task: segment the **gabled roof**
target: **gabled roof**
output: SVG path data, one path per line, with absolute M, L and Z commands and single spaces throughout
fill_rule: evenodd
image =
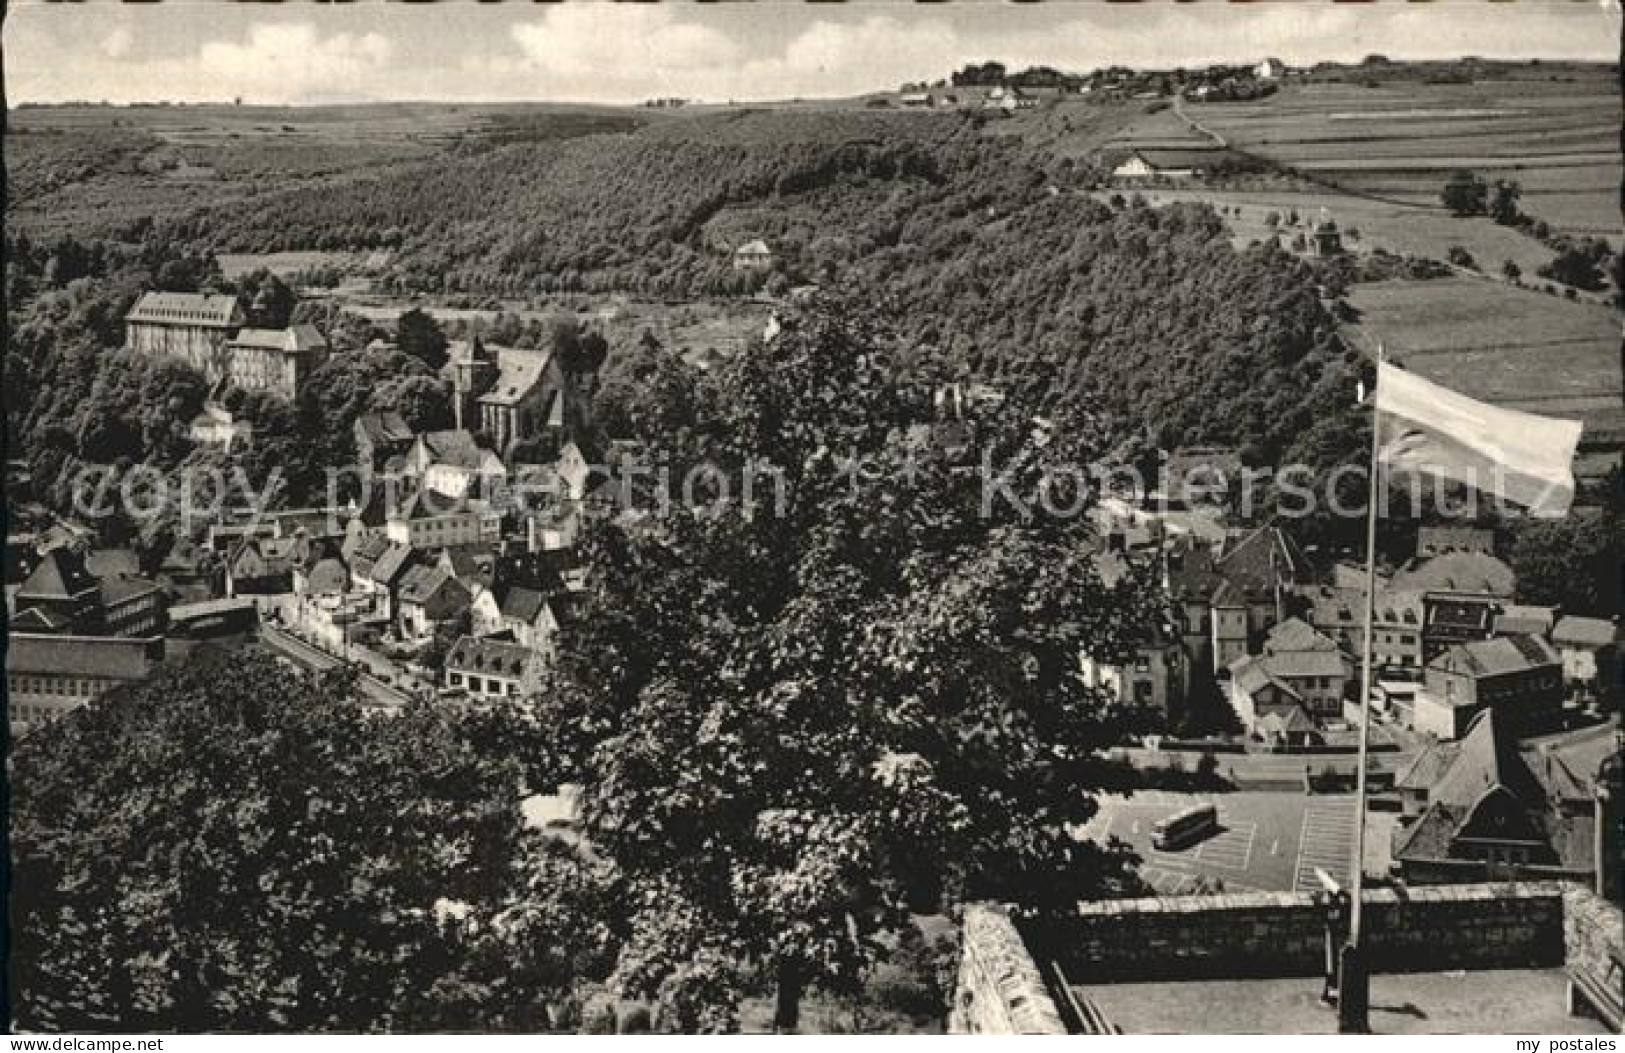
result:
M 448 652 L 445 662 L 446 669 L 459 672 L 510 677 L 521 677 L 538 657 L 535 652 L 521 645 L 492 639 L 463 636 L 456 641 Z
M 763 239 L 754 239 L 736 248 L 735 254 L 756 256 L 765 255 L 771 255 L 771 250 Z
M 326 348 L 326 340 L 315 327 L 308 325 L 298 325 L 285 329 L 269 329 L 243 328 L 231 339 L 230 346 L 240 348 L 252 348 L 292 354 Z
M 366 533 L 358 535 L 347 536 L 342 547 L 353 571 L 359 576 L 365 577 L 370 575 L 376 562 L 390 548 L 392 543 L 386 535 L 375 533 Z
M 156 582 L 146 578 L 134 575 L 116 575 L 101 580 L 100 585 L 101 601 L 105 607 L 141 596 L 162 591 L 162 586 Z
M 532 624 L 547 606 L 546 594 L 538 590 L 520 586 L 514 586 L 507 589 L 500 600 L 500 608 L 504 617 L 528 624 Z
M 1229 155 L 1226 150 L 1218 149 L 1135 148 L 1118 158 L 1116 164 L 1121 164 L 1136 156 L 1151 167 L 1157 169 L 1195 169 L 1205 167 L 1223 160 Z
M 1423 746 L 1397 778 L 1395 784 L 1396 788 L 1430 791 L 1454 761 L 1459 749 L 1459 742 L 1432 742 Z
M 415 549 L 409 545 L 392 542 L 378 558 L 373 566 L 372 575 L 373 580 L 386 584 L 395 582 L 410 568 L 417 554 Z
M 391 516 L 391 519 L 426 520 L 448 515 L 462 514 L 468 510 L 463 502 L 453 497 L 428 489 L 415 492 L 408 501 Z
M 30 607 L 21 611 L 12 618 L 8 628 L 8 632 L 35 632 L 54 633 L 61 632 L 72 624 L 72 620 L 63 615 L 55 614 L 44 608 Z
M 1312 733 L 1317 729 L 1314 722 L 1298 705 L 1282 710 L 1272 711 L 1259 720 L 1260 730 L 1282 734 L 1301 734 Z
M 501 405 L 517 404 L 529 396 L 542 380 L 552 359 L 552 351 L 502 348 L 498 358 L 499 375 L 489 391 L 478 399 L 482 404 Z
M 1486 710 L 1475 717 L 1444 770 L 1431 787 L 1427 812 L 1395 838 L 1394 855 L 1415 858 L 1445 858 L 1456 837 L 1483 834 L 1481 819 L 1490 812 L 1505 816 L 1510 812 L 1518 820 L 1506 834 L 1498 826 L 1493 833 L 1515 839 L 1543 839 L 1543 833 L 1532 814 L 1545 810 L 1543 789 L 1521 757 L 1511 737 L 1500 732 L 1493 710 Z
M 1266 686 L 1273 686 L 1290 700 L 1301 703 L 1303 698 L 1288 684 L 1273 675 L 1263 660 L 1258 656 L 1241 656 L 1231 663 L 1229 667 L 1233 684 L 1248 695 L 1255 695 Z
M 242 318 L 241 309 L 235 296 L 216 294 L 149 292 L 141 297 L 126 316 L 126 322 L 181 324 L 217 328 L 230 328 L 240 324 Z
M 1268 633 L 1264 646 L 1266 652 L 1273 654 L 1292 652 L 1323 651 L 1337 651 L 1337 643 L 1300 618 L 1292 617 L 1280 623 Z
M 1295 541 L 1275 524 L 1266 524 L 1240 540 L 1216 560 L 1215 570 L 1221 577 L 1249 596 L 1272 595 L 1277 581 L 1296 582 L 1307 579 L 1309 565 Z
M 1552 632 L 1552 640 L 1560 645 L 1568 645 L 1589 648 L 1600 648 L 1615 643 L 1618 637 L 1618 628 L 1612 622 L 1597 618 L 1568 616 L 1558 621 Z
M 150 675 L 162 661 L 163 645 L 161 638 L 150 638 L 61 635 L 43 635 L 15 632 L 9 637 L 6 652 L 6 670 L 13 673 L 69 675 L 124 680 L 138 680 Z
M 373 445 L 384 446 L 398 445 L 410 443 L 415 437 L 413 432 L 398 412 L 393 411 L 363 413 L 355 420 L 355 428 L 358 435 L 364 435 Z
M 479 559 L 465 548 L 459 547 L 449 547 L 441 549 L 436 558 L 437 563 L 458 579 L 477 579 L 483 576 L 484 570 Z
M 1419 562 L 1413 561 L 1395 575 L 1392 582 L 1393 588 L 1428 592 L 1443 591 L 1480 594 L 1499 597 L 1510 597 L 1514 594 L 1515 576 L 1510 567 L 1497 557 L 1480 552 L 1464 551 L 1450 551 Z
M 1531 635 L 1518 635 L 1454 644 L 1431 662 L 1429 667 L 1476 677 L 1497 676 L 1561 663 L 1560 657 L 1542 637 Z
M 1194 538 L 1176 538 L 1168 547 L 1165 556 L 1170 596 L 1177 601 L 1188 600 L 1210 600 L 1220 580 L 1215 570 L 1212 551 L 1208 545 Z
M 83 558 L 70 550 L 61 547 L 51 549 L 40 556 L 40 560 L 18 591 L 18 596 L 30 599 L 71 599 L 96 587 L 96 581 L 87 570 Z
M 250 535 L 243 538 L 230 552 L 227 562 L 236 576 L 243 576 L 247 570 L 253 569 L 267 575 L 285 573 L 291 570 L 295 559 L 298 539 L 289 537 L 275 538 L 256 535 Z
M 1576 801 L 1591 801 L 1597 789 L 1599 769 L 1621 750 L 1617 721 L 1565 733 L 1523 746 L 1523 756 L 1530 769 L 1543 786 L 1549 799 Z
M 432 463 L 453 465 L 470 468 L 478 468 L 482 466 L 489 451 L 481 448 L 472 432 L 465 430 L 450 429 L 423 433 L 416 438 L 429 455 Z
M 1431 801 L 1464 808 L 1474 806 L 1488 788 L 1498 785 L 1504 786 L 1531 807 L 1538 807 L 1542 801 L 1541 787 L 1519 753 L 1512 737 L 1501 731 L 1493 709 L 1486 709 L 1475 717 L 1461 741 L 1452 762 L 1432 788 Z
M 1347 677 L 1350 673 L 1350 661 L 1336 649 L 1328 650 L 1303 650 L 1269 654 L 1259 657 L 1272 676 L 1281 680 Z
M 423 603 L 432 599 L 444 589 L 459 589 L 466 597 L 467 589 L 441 567 L 430 565 L 417 565 L 411 567 L 400 580 L 399 591 L 401 601 Z

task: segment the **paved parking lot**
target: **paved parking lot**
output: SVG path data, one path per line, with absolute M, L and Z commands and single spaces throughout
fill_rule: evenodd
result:
M 1195 794 L 1148 791 L 1125 797 L 1101 798 L 1099 813 L 1078 833 L 1089 840 L 1117 839 L 1132 845 L 1142 858 L 1141 873 L 1160 893 L 1178 895 L 1220 882 L 1226 891 L 1307 891 L 1321 888 L 1317 867 L 1345 885 L 1350 878 L 1356 804 L 1352 795 L 1307 796 L 1293 793 L 1252 792 Z M 1213 803 L 1218 810 L 1220 829 L 1216 834 L 1174 852 L 1152 848 L 1150 835 L 1156 822 L 1196 803 Z M 1375 814 L 1369 818 L 1368 842 L 1383 838 L 1382 845 L 1367 845 L 1367 873 L 1380 872 L 1385 866 L 1385 850 L 1390 817 Z

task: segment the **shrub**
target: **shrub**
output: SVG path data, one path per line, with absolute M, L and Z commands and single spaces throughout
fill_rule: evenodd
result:
M 635 1006 L 628 1010 L 620 1022 L 620 1034 L 645 1034 L 650 1033 L 652 1029 L 651 1016 L 649 1010 L 642 1006 Z

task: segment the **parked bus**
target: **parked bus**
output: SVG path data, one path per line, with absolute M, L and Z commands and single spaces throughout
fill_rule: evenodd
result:
M 1218 830 L 1217 810 L 1213 804 L 1203 804 L 1191 807 L 1157 822 L 1153 830 L 1152 847 L 1161 850 L 1177 850 Z

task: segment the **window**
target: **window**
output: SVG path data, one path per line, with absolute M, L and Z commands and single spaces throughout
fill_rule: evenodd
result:
M 1135 657 L 1134 666 L 1136 672 L 1148 672 L 1150 668 L 1150 659 L 1148 655 L 1140 654 Z

